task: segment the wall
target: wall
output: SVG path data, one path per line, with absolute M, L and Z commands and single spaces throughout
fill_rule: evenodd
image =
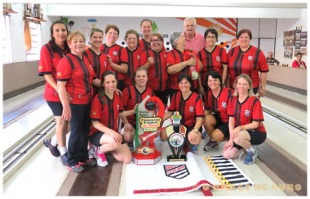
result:
M 250 29 L 252 33 L 253 39 L 251 40 L 251 44 L 258 47 L 259 46 L 263 51 L 266 57 L 269 51 L 274 51 L 274 57 L 279 60 L 280 64 L 288 64 L 291 68 L 292 62 L 297 58 L 293 57 L 292 59 L 284 58 L 284 54 L 283 39 L 284 31 L 295 30 L 297 26 L 302 26 L 302 31 L 307 31 L 307 9 L 301 9 L 301 18 L 297 19 L 292 19 L 288 18 L 284 19 L 283 18 L 275 19 L 260 19 L 244 18 L 238 19 L 238 30 L 245 28 Z M 307 65 L 307 56 L 303 56 L 303 60 Z M 275 38 L 275 43 L 273 42 Z
M 292 62 L 296 59 L 293 54 L 293 58 L 292 59 L 284 58 L 283 36 L 283 32 L 286 31 L 292 30 L 296 30 L 296 26 L 302 26 L 302 31 L 307 31 L 307 9 L 302 9 L 302 17 L 299 19 L 278 19 L 277 28 L 277 32 L 276 53 L 276 57 L 280 62 L 281 63 L 287 64 L 290 66 L 292 66 Z M 307 60 L 307 56 L 303 55 L 302 60 L 305 61 L 305 62 L 308 67 Z M 309 35 L 308 37 L 308 44 L 309 42 Z M 294 49 L 293 52 L 294 54 Z
M 7 64 L 3 64 L 3 94 L 7 94 L 16 90 L 18 90 L 38 83 L 44 81 L 44 77 L 39 77 L 37 74 L 38 61 L 33 61 L 27 62 L 26 57 L 24 41 L 24 21 L 22 20 L 24 11 L 24 4 L 12 4 L 12 9 L 19 13 L 11 14 L 10 21 L 11 47 L 12 45 L 12 57 L 13 63 Z M 49 28 L 52 22 L 61 18 L 59 17 L 48 17 L 46 15 L 42 18 L 48 22 L 41 22 L 41 43 L 44 44 L 48 42 L 50 38 Z M 46 5 L 42 4 L 43 13 L 46 13 Z

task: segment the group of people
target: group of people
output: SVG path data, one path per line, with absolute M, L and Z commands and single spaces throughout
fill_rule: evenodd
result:
M 163 120 L 170 118 L 174 111 L 178 111 L 182 117 L 181 123 L 187 127 L 186 139 L 190 144 L 191 151 L 195 154 L 201 141 L 208 134 L 210 139 L 203 150 L 210 151 L 217 147 L 217 142 L 229 141 L 225 144 L 223 154 L 225 158 L 235 158 L 244 148 L 248 151 L 245 164 L 252 164 L 257 156 L 257 151 L 254 145 L 261 144 L 266 138 L 266 132 L 262 122 L 263 118 L 261 103 L 256 94 L 260 97 L 266 95 L 265 88 L 267 79 L 268 65 L 263 52 L 250 44 L 252 37 L 251 31 L 247 29 L 240 30 L 237 36 L 239 45 L 231 49 L 227 55 L 226 50 L 216 45 L 218 34 L 215 29 L 207 29 L 203 35 L 194 31 L 197 27 L 195 18 L 188 17 L 184 21 L 185 32 L 175 31 L 170 34 L 170 42 L 173 49 L 167 53 L 164 47 L 162 34 L 151 31 L 152 23 L 148 18 L 141 21 L 140 26 L 143 36 L 140 40 L 137 32 L 131 28 L 125 33 L 126 48 L 116 44 L 119 34 L 119 29 L 116 25 L 108 24 L 104 31 L 98 27 L 92 27 L 89 36 L 91 47 L 85 50 L 85 35 L 79 31 L 73 31 L 68 35 L 67 25 L 61 21 L 54 21 L 50 28 L 51 40 L 42 47 L 41 51 L 38 73 L 46 78 L 45 98 L 55 117 L 56 123 L 56 133 L 54 137 L 44 140 L 44 145 L 49 148 L 52 155 L 56 157 L 60 156 L 60 160 L 68 169 L 78 173 L 84 171 L 84 166 L 100 166 L 105 167 L 108 163 L 105 157 L 105 153 L 111 153 L 115 159 L 124 163 L 129 163 L 132 159 L 130 150 L 134 136 L 136 123 L 135 116 L 136 107 L 147 96 L 157 96 L 166 107 L 170 96 L 170 105 Z M 160 135 L 162 141 L 167 140 L 167 136 L 163 130 Z M 67 148 L 66 143 L 66 134 L 71 130 Z M 107 42 L 102 44 L 105 36 Z

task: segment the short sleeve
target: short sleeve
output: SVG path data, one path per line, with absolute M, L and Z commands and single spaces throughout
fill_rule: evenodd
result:
M 262 51 L 260 51 L 258 62 L 259 66 L 259 71 L 262 72 L 268 72 L 269 70 L 269 69 L 268 65 L 267 60 Z
M 167 53 L 166 62 L 167 68 L 170 66 L 175 65 L 175 59 L 173 54 L 172 51 L 170 51 Z
M 101 110 L 102 106 L 99 99 L 99 95 L 96 95 L 93 99 L 91 104 L 91 108 L 90 117 L 92 121 L 99 121 L 101 116 Z
M 140 66 L 145 65 L 148 61 L 148 59 L 146 51 L 143 51 L 140 58 Z
M 52 74 L 53 61 L 50 53 L 47 47 L 45 45 L 43 46 L 42 47 L 40 53 L 40 57 L 38 69 L 38 75 L 40 76 L 44 76 L 44 74 Z
M 292 67 L 296 68 L 300 67 L 299 66 L 296 60 L 292 63 Z
M 228 117 L 234 117 L 234 112 L 233 101 L 233 97 L 232 97 L 228 99 L 227 114 Z
M 176 97 L 177 93 L 175 93 L 172 97 L 170 103 L 170 105 L 168 111 L 174 112 L 175 110 L 176 112 Z
M 205 92 L 204 95 L 205 107 L 204 105 L 205 110 L 209 110 L 210 108 L 209 104 L 208 103 L 207 96 L 209 91 L 207 92 Z
M 200 96 L 198 96 L 199 98 L 195 105 L 195 109 L 196 117 L 204 117 L 204 113 L 202 100 Z
M 130 91 L 127 91 L 131 88 L 128 87 L 126 88 L 125 88 L 122 94 L 122 101 L 121 99 L 123 107 L 126 107 L 129 99 L 129 93 L 128 92 Z
M 223 64 L 227 64 L 228 62 L 228 56 L 226 50 L 227 49 L 223 49 L 221 53 L 221 61 Z
M 128 64 L 128 56 L 127 49 L 126 48 L 122 48 L 121 50 L 120 59 L 120 63 Z
M 68 60 L 65 57 L 61 59 L 57 66 L 57 71 L 56 78 L 57 76 L 57 81 L 66 81 L 70 80 L 72 72 L 72 69 Z
M 261 103 L 259 99 L 255 97 L 256 98 L 252 109 L 253 109 L 252 118 L 253 121 L 264 121 L 263 113 Z

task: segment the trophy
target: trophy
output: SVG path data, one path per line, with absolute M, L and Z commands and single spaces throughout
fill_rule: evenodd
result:
M 160 133 L 164 128 L 159 129 L 162 120 L 164 116 L 165 111 L 164 106 L 162 102 L 159 98 L 147 96 L 139 105 L 136 110 L 136 121 L 135 142 L 135 150 L 132 154 L 132 162 L 138 165 L 152 165 L 158 163 L 162 158 L 162 154 L 156 150 L 154 142 L 155 137 L 160 134 Z M 156 116 L 153 115 L 157 112 Z M 157 107 L 159 109 L 156 111 Z
M 179 112 L 174 112 L 173 116 L 171 117 L 172 119 L 172 125 L 167 126 L 166 129 L 168 139 L 167 139 L 169 147 L 170 147 L 172 154 L 167 156 L 167 160 L 168 162 L 177 161 L 187 161 L 187 159 L 186 155 L 182 154 L 181 153 L 185 143 L 186 130 L 187 130 L 185 126 L 180 124 L 181 118 Z

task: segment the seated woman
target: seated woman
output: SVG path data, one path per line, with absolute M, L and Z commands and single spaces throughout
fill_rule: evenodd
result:
M 133 83 L 135 85 L 125 88 L 122 95 L 122 100 L 125 111 L 130 110 L 132 110 L 135 106 L 135 105 L 140 103 L 149 95 L 150 97 L 155 96 L 155 92 L 150 88 L 146 86 L 146 85 L 148 81 L 148 75 L 147 70 L 141 67 L 134 72 L 133 78 L 134 76 Z M 129 133 L 123 135 L 123 137 L 130 147 L 132 146 L 130 142 L 132 142 L 134 137 L 134 134 L 136 126 L 136 115 L 130 115 L 126 117 L 123 117 L 122 119 L 124 123 L 124 127 L 121 132 L 121 134 L 127 132 Z
M 129 149 L 126 143 L 124 144 L 123 140 L 122 135 L 117 132 L 117 126 L 118 117 L 125 117 L 132 114 L 135 114 L 135 108 L 130 111 L 123 111 L 123 107 L 122 103 L 121 96 L 115 92 L 117 85 L 117 79 L 116 74 L 112 71 L 107 71 L 103 73 L 101 81 L 101 87 L 99 90 L 99 94 L 94 97 L 92 101 L 90 116 L 92 124 L 89 134 L 89 140 L 94 146 L 98 147 L 95 151 L 95 157 L 96 157 L 98 166 L 104 167 L 108 164 L 105 158 L 105 152 L 111 151 L 112 154 L 116 160 L 121 161 L 126 164 L 130 163 L 132 157 Z
M 248 75 L 242 74 L 237 77 L 234 84 L 235 90 L 232 98 L 229 101 L 227 113 L 229 117 L 229 125 L 230 139 L 225 145 L 223 149 L 223 156 L 227 159 L 236 158 L 240 153 L 242 148 L 245 148 L 247 151 L 247 155 L 244 161 L 245 164 L 254 164 L 255 159 L 258 155 L 255 145 L 261 144 L 266 140 L 267 134 L 264 126 L 262 122 L 264 120 L 262 108 L 260 100 L 254 95 L 253 90 L 253 86 L 251 78 Z
M 292 63 L 292 67 L 297 68 L 307 68 L 305 62 L 301 60 L 302 58 L 302 53 L 297 53 L 296 58 L 296 60 Z
M 178 83 L 180 91 L 179 91 L 173 95 L 171 100 L 169 109 L 165 114 L 163 120 L 164 121 L 172 116 L 175 111 L 178 111 L 182 117 L 180 123 L 187 128 L 186 138 L 191 144 L 190 148 L 193 153 L 198 152 L 198 145 L 201 141 L 201 127 L 204 115 L 202 100 L 199 94 L 195 93 L 196 92 L 191 91 L 191 87 L 193 87 L 193 83 L 191 77 L 185 73 L 181 73 L 178 77 Z M 167 140 L 167 134 L 165 130 L 163 130 L 160 135 L 160 136 L 163 141 Z
M 205 145 L 204 150 L 207 151 L 211 151 L 218 146 L 218 142 L 222 142 L 229 139 L 229 134 L 228 121 L 229 119 L 227 115 L 227 108 L 228 102 L 231 97 L 233 90 L 229 88 L 222 88 L 222 78 L 219 72 L 215 71 L 209 71 L 206 76 L 206 85 L 208 85 L 208 90 L 204 93 L 205 109 L 205 124 L 204 126 L 210 138 L 208 143 Z

